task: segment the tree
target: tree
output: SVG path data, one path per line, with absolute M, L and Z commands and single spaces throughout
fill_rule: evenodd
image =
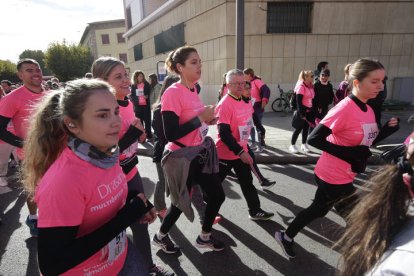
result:
M 0 60 L 0 80 L 8 80 L 14 83 L 20 82 L 18 77 L 17 74 L 16 64 L 8 60 Z
M 71 44 L 67 44 L 65 40 L 61 43 L 55 42 L 49 45 L 49 47 L 46 51 L 45 56 L 46 66 L 54 72 L 55 76 L 59 78 L 62 81 L 66 81 L 75 79 L 83 77 L 85 73 L 89 71 L 93 61 L 93 58 L 89 49 L 89 48 L 79 45 Z
M 32 50 L 26 49 L 19 55 L 19 59 L 29 58 L 32 59 L 36 60 L 39 64 L 42 70 L 44 76 L 45 75 L 50 75 L 54 74 L 45 66 L 45 54 L 40 50 Z

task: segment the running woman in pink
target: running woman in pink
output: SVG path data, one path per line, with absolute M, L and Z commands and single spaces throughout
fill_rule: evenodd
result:
M 9 144 L 16 147 L 17 156 L 20 162 L 24 159 L 23 144 L 27 136 L 27 130 L 29 126 L 29 119 L 31 116 L 35 105 L 43 96 L 45 91 L 42 86 L 42 72 L 38 63 L 32 59 L 22 59 L 17 64 L 18 77 L 22 80 L 23 86 L 6 95 L 0 102 L 0 139 Z M 26 223 L 29 227 L 31 236 L 36 237 L 37 235 L 37 207 L 30 195 L 27 199 L 27 205 L 30 213 L 26 219 Z M 9 131 L 8 126 L 9 122 L 12 122 L 15 132 L 13 133 Z
M 224 244 L 212 236 L 212 226 L 225 197 L 218 174 L 218 160 L 214 141 L 207 134 L 209 124 L 215 124 L 214 106 L 205 106 L 201 101 L 196 90 L 195 85 L 201 76 L 201 60 L 195 48 L 188 46 L 184 46 L 170 52 L 166 60 L 167 70 L 180 76 L 180 80 L 169 87 L 164 93 L 161 100 L 161 111 L 164 130 L 168 143 L 161 162 L 163 167 L 166 182 L 171 201 L 171 205 L 162 223 L 160 230 L 154 235 L 153 244 L 159 247 L 166 253 L 176 253 L 180 250 L 171 240 L 167 234 L 183 212 L 190 221 L 194 221 L 194 212 L 191 206 L 189 191 L 194 182 L 200 185 L 206 196 L 206 209 L 201 232 L 198 236 L 195 243 L 197 247 L 208 248 L 217 251 L 224 250 Z
M 119 135 L 120 140 L 118 144 L 120 149 L 120 164 L 124 173 L 125 173 L 129 191 L 145 194 L 142 180 L 136 165 L 138 164 L 137 150 L 138 148 L 138 142 L 144 142 L 146 137 L 145 131 L 139 119 L 135 117 L 132 103 L 128 100 L 127 96 L 130 92 L 130 82 L 129 75 L 123 62 L 113 57 L 101 57 L 94 61 L 91 70 L 93 77 L 101 79 L 109 83 L 115 90 L 115 96 L 119 105 L 120 115 L 122 123 Z M 148 231 L 148 223 L 142 223 L 138 221 L 130 225 L 133 235 L 133 241 L 143 257 L 148 267 L 149 275 L 174 275 L 160 267 L 154 264 L 152 256 L 150 237 Z M 156 217 L 155 208 L 151 210 L 153 216 Z
M 302 133 L 302 141 L 301 150 L 305 153 L 309 153 L 310 151 L 306 141 L 308 136 L 310 126 L 314 121 L 313 102 L 315 94 L 313 86 L 313 80 L 314 76 L 312 71 L 309 70 L 300 72 L 297 83 L 294 90 L 297 104 L 297 110 L 294 112 L 298 112 L 300 117 L 302 120 L 295 129 L 292 135 L 291 142 L 289 149 L 291 153 L 295 154 L 299 152 L 295 144 L 300 133 Z
M 290 258 L 294 258 L 296 254 L 293 249 L 293 239 L 300 230 L 317 218 L 323 217 L 334 207 L 342 217 L 346 216 L 353 207 L 356 199 L 353 181 L 357 173 L 364 173 L 368 158 L 371 154 L 369 147 L 383 139 L 398 129 L 398 119 L 392 117 L 381 130 L 378 129 L 373 111 L 370 106 L 366 104 L 369 99 L 374 98 L 383 88 L 383 80 L 385 76 L 384 66 L 379 61 L 368 59 L 361 59 L 352 64 L 349 74 L 349 82 L 352 87 L 352 94 L 337 104 L 327 115 L 314 130 L 308 140 L 309 144 L 323 151 L 317 163 L 314 171 L 316 183 L 318 187 L 312 205 L 300 212 L 290 224 L 286 231 L 276 231 L 275 236 L 276 240 L 281 246 L 285 254 Z
M 252 115 L 253 115 L 253 107 L 250 102 L 246 103 L 242 98 L 243 90 L 246 84 L 242 70 L 234 69 L 226 72 L 226 80 L 229 90 L 227 94 L 221 99 L 216 108 L 216 115 L 218 118 L 218 139 L 215 141 L 220 162 L 220 179 L 223 181 L 231 169 L 234 169 L 240 185 L 243 195 L 245 198 L 248 206 L 249 218 L 252 220 L 267 220 L 272 218 L 275 214 L 264 211 L 261 207 L 257 191 L 253 184 L 252 170 L 255 170 L 254 166 L 254 162 L 248 151 L 248 141 L 253 123 Z
M 148 269 L 141 261 L 142 257 L 126 236 L 126 227 L 138 220 L 149 222 L 155 220 L 149 211 L 153 208 L 142 193 L 128 192 L 126 178 L 119 164 L 119 156 L 118 139 L 122 124 L 119 114 L 119 107 L 111 87 L 105 82 L 97 80 L 84 80 L 69 81 L 63 90 L 54 91 L 42 100 L 33 115 L 32 122 L 24 147 L 26 156 L 23 162 L 23 180 L 27 190 L 33 194 L 39 209 L 38 230 L 38 261 L 40 270 L 43 275 L 148 275 Z

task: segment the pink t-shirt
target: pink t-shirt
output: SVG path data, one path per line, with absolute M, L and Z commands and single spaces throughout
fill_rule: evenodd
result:
M 340 102 L 333 108 L 328 113 L 320 123 L 331 129 L 332 134 L 327 137 L 328 141 L 334 144 L 344 146 L 353 146 L 362 145 L 371 146 L 379 132 L 375 119 L 374 111 L 367 105 L 367 112 L 363 112 L 351 98 L 347 97 Z M 354 179 L 356 173 L 352 172 L 350 164 L 328 153 L 323 152 L 317 163 L 314 171 L 317 176 L 324 181 L 331 184 L 344 184 L 351 183 Z
M 309 108 L 313 107 L 312 106 L 312 101 L 315 95 L 315 93 L 313 87 L 309 87 L 302 82 L 295 87 L 295 93 L 303 95 L 302 104 L 303 105 Z
M 4 97 L 0 102 L 0 115 L 11 119 L 12 124 L 13 124 L 16 136 L 25 139 L 26 137 L 30 121 L 30 117 L 33 112 L 34 106 L 43 96 L 46 93 L 35 93 L 28 90 L 25 86 L 21 86 L 21 87 L 13 91 Z M 20 160 L 24 158 L 23 149 L 17 147 L 17 155 Z
M 133 121 L 136 119 L 132 104 L 128 103 L 128 105 L 124 107 L 120 105 L 120 116 L 122 120 L 122 124 L 120 133 L 119 134 L 119 138 L 121 139 L 125 134 Z M 137 137 L 137 140 L 126 149 L 120 153 L 120 162 L 125 159 L 130 158 L 137 155 L 138 145 L 138 141 L 139 137 Z M 135 167 L 126 175 L 127 181 L 128 181 L 132 179 L 138 171 L 137 167 Z
M 144 95 L 144 83 L 141 83 L 137 84 L 137 87 L 135 91 L 136 91 L 136 95 L 138 98 L 138 104 L 141 105 L 145 106 L 146 104 L 146 99 Z
M 179 118 L 179 125 L 182 125 L 200 114 L 204 109 L 204 105 L 201 101 L 197 93 L 198 92 L 192 92 L 182 84 L 178 83 L 174 83 L 163 94 L 161 102 L 161 111 L 173 111 Z M 208 131 L 208 124 L 203 123 L 201 127 L 194 130 L 178 140 L 177 141 L 187 146 L 196 146 L 201 145 Z M 180 147 L 170 141 L 166 146 L 167 149 L 173 151 L 179 149 Z
M 251 98 L 254 99 L 254 102 L 261 102 L 260 92 L 260 88 L 264 85 L 264 82 L 260 79 L 255 79 L 251 81 Z
M 219 117 L 217 124 L 221 123 L 230 125 L 232 135 L 236 140 L 243 148 L 245 152 L 248 152 L 247 145 L 250 134 L 251 129 L 253 125 L 252 117 L 253 111 L 254 113 L 253 107 L 250 102 L 247 103 L 242 100 L 238 101 L 233 98 L 227 94 L 223 98 L 218 104 L 216 108 L 216 116 Z M 240 157 L 232 152 L 223 142 L 220 137 L 218 132 L 218 138 L 216 141 L 216 145 L 219 159 L 232 160 L 239 159 Z
M 77 157 L 77 156 L 67 147 L 47 171 L 40 181 L 35 194 L 35 200 L 39 209 L 38 227 L 43 228 L 52 227 L 79 226 L 78 238 L 92 232 L 111 220 L 124 205 L 127 197 L 127 185 L 125 177 L 120 166 L 116 165 L 109 169 L 99 168 Z M 116 238 L 91 257 L 62 275 L 116 275 L 122 268 L 125 261 L 127 250 L 127 240 L 125 232 L 121 232 Z

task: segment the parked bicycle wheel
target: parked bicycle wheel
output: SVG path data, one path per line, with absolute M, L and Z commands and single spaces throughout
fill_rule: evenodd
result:
M 286 111 L 286 109 L 289 109 L 289 104 L 286 100 L 281 98 L 277 98 L 277 99 L 273 101 L 272 106 L 273 111 L 275 112 L 279 112 Z

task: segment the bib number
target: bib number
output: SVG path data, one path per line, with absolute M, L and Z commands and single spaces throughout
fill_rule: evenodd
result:
M 208 133 L 208 126 L 207 124 L 203 122 L 200 128 L 199 127 L 200 135 L 201 137 L 203 141 L 204 141 L 204 140 Z
M 111 262 L 118 258 L 124 251 L 125 250 L 127 241 L 126 230 L 124 230 L 116 236 L 113 240 L 108 243 L 108 262 Z
M 363 133 L 363 138 L 360 145 L 371 146 L 373 142 L 377 136 L 379 131 L 376 123 L 371 123 L 369 124 L 364 124 L 362 125 Z

